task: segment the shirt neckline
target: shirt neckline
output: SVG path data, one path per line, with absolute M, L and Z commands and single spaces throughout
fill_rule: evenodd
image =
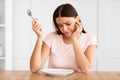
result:
M 63 45 L 68 46 L 72 46 L 72 43 L 70 44 L 65 43 L 63 40 L 63 36 L 61 34 L 60 37 L 62 39 L 60 39 Z M 84 33 L 81 33 L 81 35 L 78 40 L 79 41 Z
M 63 40 L 63 36 L 61 34 L 60 38 L 63 45 L 68 46 L 72 46 L 72 43 L 70 44 L 65 43 Z

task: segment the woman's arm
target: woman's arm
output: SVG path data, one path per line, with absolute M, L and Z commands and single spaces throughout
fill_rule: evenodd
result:
M 77 22 L 75 25 L 76 29 L 72 35 L 71 38 L 72 43 L 74 48 L 76 59 L 77 64 L 83 73 L 86 73 L 89 69 L 91 66 L 93 62 L 94 54 L 96 49 L 96 45 L 89 45 L 84 53 L 83 51 L 77 40 L 80 36 L 80 34 L 82 31 L 82 26 L 83 28 L 82 23 Z
M 72 40 L 75 53 L 76 59 L 77 64 L 83 73 L 86 73 L 89 69 L 91 66 L 93 62 L 94 55 L 96 48 L 96 47 L 97 46 L 93 45 L 88 46 L 85 52 L 85 54 L 83 51 L 77 41 L 78 40 L 73 39 L 75 40 Z
M 37 72 L 41 67 L 41 52 L 42 44 L 42 40 L 38 38 L 35 45 L 34 49 L 31 56 L 30 63 L 30 70 L 33 72 Z
M 37 40 L 33 51 L 31 56 L 30 63 L 30 70 L 33 72 L 38 72 L 41 67 L 42 69 L 42 67 L 44 64 L 46 60 L 49 55 L 50 51 L 50 48 L 42 41 L 41 28 L 41 27 L 37 21 L 37 19 L 34 19 L 32 23 L 32 27 L 34 32 L 35 32 L 37 36 Z
M 41 69 L 42 68 L 49 55 L 50 51 L 50 49 L 43 41 L 43 45 L 41 42 L 41 40 L 37 39 L 36 44 L 31 57 L 30 62 L 30 68 L 32 72 L 38 72 L 40 68 Z

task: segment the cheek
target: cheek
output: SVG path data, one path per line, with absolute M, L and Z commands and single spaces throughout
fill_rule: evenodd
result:
M 59 28 L 60 32 L 62 32 L 63 34 L 64 30 L 63 28 Z
M 62 33 L 62 29 L 60 28 L 59 29 Z
M 71 25 L 71 30 L 74 31 L 75 31 L 75 25 L 73 25 L 75 24 Z

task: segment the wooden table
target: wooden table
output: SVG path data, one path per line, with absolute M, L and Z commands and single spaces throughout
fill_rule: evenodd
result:
M 55 77 L 57 76 L 52 76 L 41 73 L 32 73 L 29 71 L 8 71 L 0 70 L 0 80 L 120 80 L 120 71 L 91 71 L 87 73 L 89 74 L 78 73 L 80 72 L 75 72 L 67 76 L 59 76 Z

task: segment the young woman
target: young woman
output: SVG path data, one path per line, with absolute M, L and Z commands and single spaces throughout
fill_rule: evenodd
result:
M 85 73 L 89 70 L 92 65 L 94 56 L 96 50 L 97 44 L 96 36 L 95 35 L 86 33 L 83 27 L 82 23 L 78 14 L 74 7 L 70 4 L 63 4 L 59 6 L 58 6 L 54 12 L 53 15 L 53 20 L 56 31 L 48 34 L 45 39 L 42 39 L 42 33 L 41 35 L 42 30 L 42 26 L 38 23 L 37 19 L 34 19 L 32 23 L 32 27 L 34 32 L 36 33 L 37 37 L 36 43 L 30 60 L 30 68 L 32 72 L 37 72 L 42 68 L 46 61 L 49 56 L 49 68 L 57 68 L 74 69 L 75 71 L 79 71 Z

